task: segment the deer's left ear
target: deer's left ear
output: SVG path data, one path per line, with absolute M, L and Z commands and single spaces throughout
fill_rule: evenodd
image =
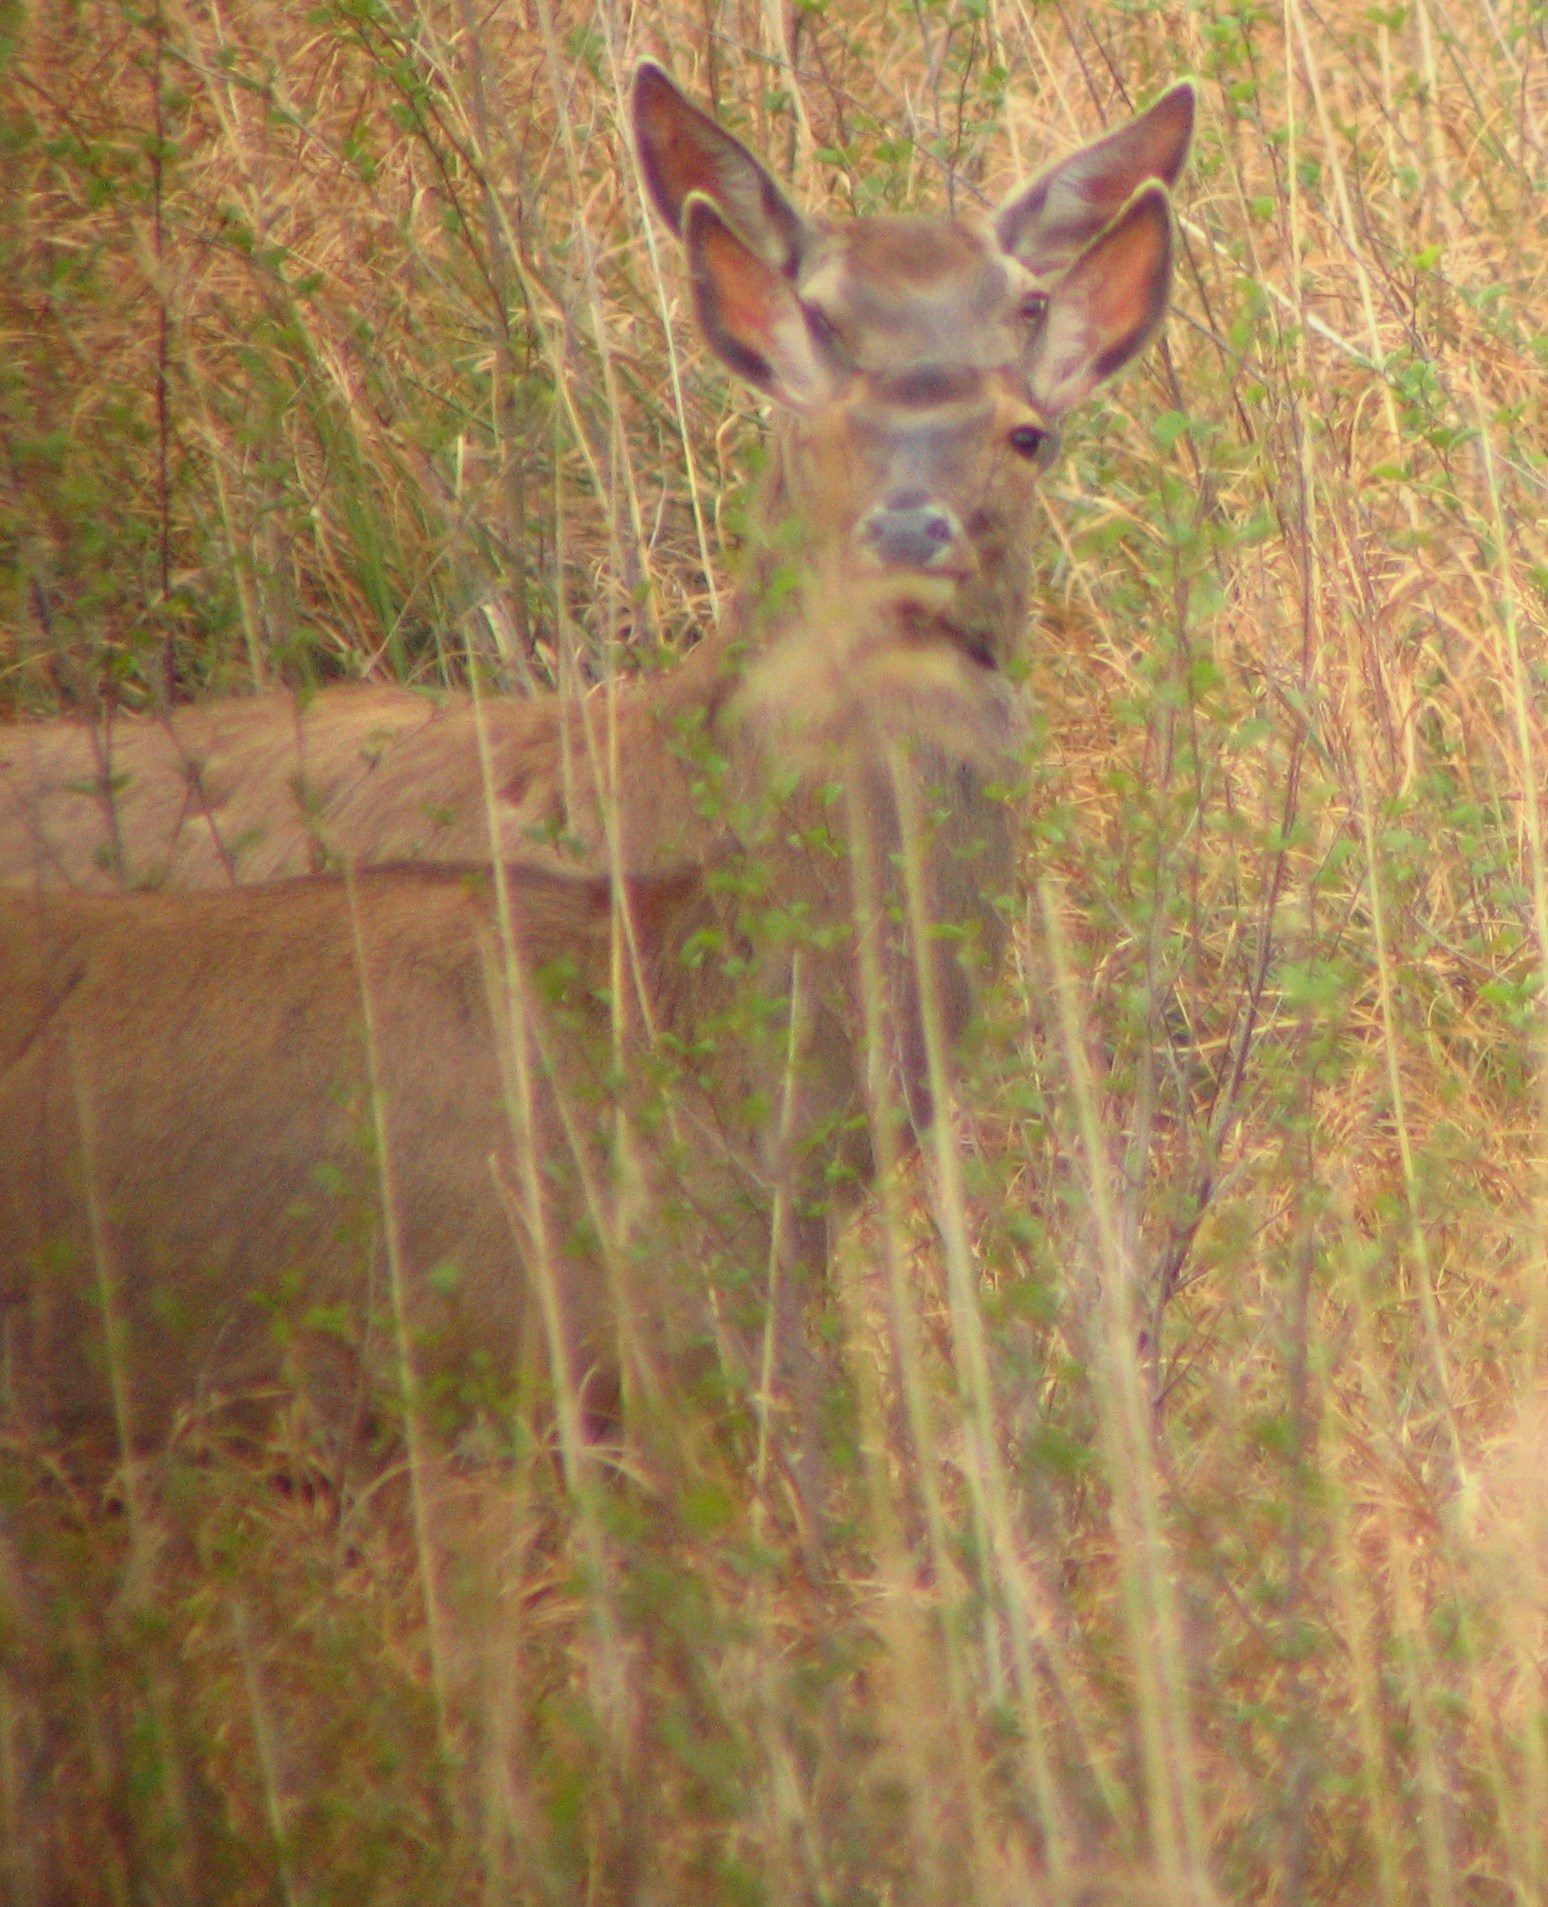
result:
M 753 252 L 726 222 L 717 207 L 704 194 L 691 193 L 683 210 L 683 230 L 696 316 L 706 341 L 729 368 L 776 400 L 799 409 L 815 407 L 830 395 L 841 369 L 833 350 L 818 332 L 788 278 Z
M 1167 188 L 1152 180 L 1101 235 L 1081 253 L 1050 294 L 1047 309 L 1031 351 L 1027 373 L 1034 400 L 1046 417 L 1056 421 L 1131 360 L 1149 341 L 1159 327 L 1168 305 L 1172 273 L 1173 223 Z
M 995 218 L 995 230 L 1003 248 L 1039 277 L 1051 277 L 1071 263 L 1148 179 L 1158 179 L 1170 188 L 1181 172 L 1190 145 L 1195 115 L 1195 92 L 1190 82 L 1182 82 L 1165 93 L 1144 113 L 1116 131 L 1078 150 L 1007 201 Z

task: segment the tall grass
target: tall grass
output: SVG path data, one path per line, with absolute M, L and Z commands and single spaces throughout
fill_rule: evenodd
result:
M 653 52 L 829 212 L 992 203 L 1016 178 L 1190 70 L 1203 100 L 1167 344 L 1076 426 L 1053 476 L 1025 666 L 1034 712 L 1017 951 L 960 1107 L 845 1239 L 824 1323 L 835 1368 L 830 1450 L 847 1519 L 826 1574 L 807 1569 L 779 1474 L 750 1440 L 677 1424 L 678 1469 L 596 1482 L 543 1456 L 432 1485 L 390 1477 L 339 1505 L 276 1450 L 130 1481 L 115 1516 L 14 1456 L 0 1468 L 0 1874 L 12 1900 L 922 1902 L 1538 1902 L 1548 1896 L 1548 1087 L 1542 1003 L 1548 924 L 1543 818 L 1548 19 L 1540 0 L 1414 0 L 1409 6 L 902 4 L 656 8 L 248 0 L 222 7 L 43 4 L 0 11 L 0 699 L 18 715 L 349 676 L 454 680 L 473 654 L 511 692 L 657 667 L 691 643 L 723 595 L 762 423 L 690 338 L 678 258 L 648 222 L 622 126 L 629 69 Z

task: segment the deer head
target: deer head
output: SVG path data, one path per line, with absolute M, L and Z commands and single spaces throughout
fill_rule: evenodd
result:
M 727 367 L 772 399 L 785 416 L 777 469 L 766 502 L 773 515 L 795 518 L 806 562 L 828 581 L 880 576 L 926 587 L 924 601 L 959 644 L 989 664 L 1001 660 L 1024 619 L 1033 487 L 1054 454 L 1062 417 L 1145 347 L 1166 312 L 1172 271 L 1173 231 L 1168 189 L 1186 158 L 1195 106 L 1191 85 L 1176 85 L 1140 117 L 1054 166 L 987 219 L 943 216 L 874 217 L 836 224 L 803 215 L 748 149 L 687 100 L 656 64 L 641 65 L 634 88 L 635 140 L 650 197 L 687 249 L 695 313 L 705 339 Z

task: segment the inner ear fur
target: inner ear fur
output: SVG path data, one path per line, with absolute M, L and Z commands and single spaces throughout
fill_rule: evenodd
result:
M 1169 304 L 1175 242 L 1170 198 L 1164 185 L 1153 180 L 1134 195 L 1127 207 L 1077 258 L 1053 290 L 1027 368 L 1035 403 L 1051 419 L 1059 419 L 1137 355 L 1157 332 Z
M 1196 100 L 1194 86 L 1185 80 L 1169 89 L 1151 107 L 1124 126 L 1073 153 L 1009 199 L 996 216 L 995 229 L 1002 247 L 1038 276 L 1052 276 L 1071 263 L 1118 214 L 1141 185 L 1152 178 L 1173 187 L 1187 158 L 1194 124 Z
M 683 235 L 686 204 L 694 193 L 704 195 L 760 258 L 793 277 L 809 234 L 808 224 L 759 160 L 735 137 L 685 97 L 660 65 L 647 60 L 638 67 L 633 85 L 632 114 L 635 145 L 651 200 L 674 234 Z
M 789 279 L 754 252 L 727 222 L 716 204 L 703 194 L 691 192 L 683 210 L 683 231 L 696 317 L 705 340 L 731 370 L 778 401 L 803 409 L 821 402 L 831 391 L 835 368 Z

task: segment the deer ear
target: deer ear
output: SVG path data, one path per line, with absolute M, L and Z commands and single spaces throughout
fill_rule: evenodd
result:
M 1071 262 L 1119 212 L 1139 186 L 1153 177 L 1172 187 L 1181 171 L 1191 140 L 1195 111 L 1195 92 L 1189 81 L 1171 88 L 1144 113 L 1116 131 L 1084 147 L 1043 173 L 1034 183 L 1011 198 L 998 213 L 994 226 L 1002 247 L 1041 278 L 1055 274 Z
M 1167 309 L 1172 274 L 1173 224 L 1167 188 L 1154 180 L 1137 194 L 1117 219 L 1079 255 L 1052 292 L 1029 360 L 1028 375 L 1035 403 L 1051 420 L 1061 417 L 1137 354 L 1155 334 Z
M 789 280 L 752 251 L 730 227 L 716 206 L 704 194 L 690 193 L 684 209 L 683 226 L 695 311 L 704 339 L 729 368 L 776 400 L 800 409 L 813 408 L 830 394 L 840 369 L 831 347 L 821 338 Z
M 682 237 L 685 206 L 692 193 L 703 194 L 760 258 L 793 276 L 810 235 L 807 223 L 752 152 L 705 113 L 688 101 L 661 67 L 647 60 L 639 66 L 634 80 L 632 110 L 635 144 L 649 195 L 672 232 Z

